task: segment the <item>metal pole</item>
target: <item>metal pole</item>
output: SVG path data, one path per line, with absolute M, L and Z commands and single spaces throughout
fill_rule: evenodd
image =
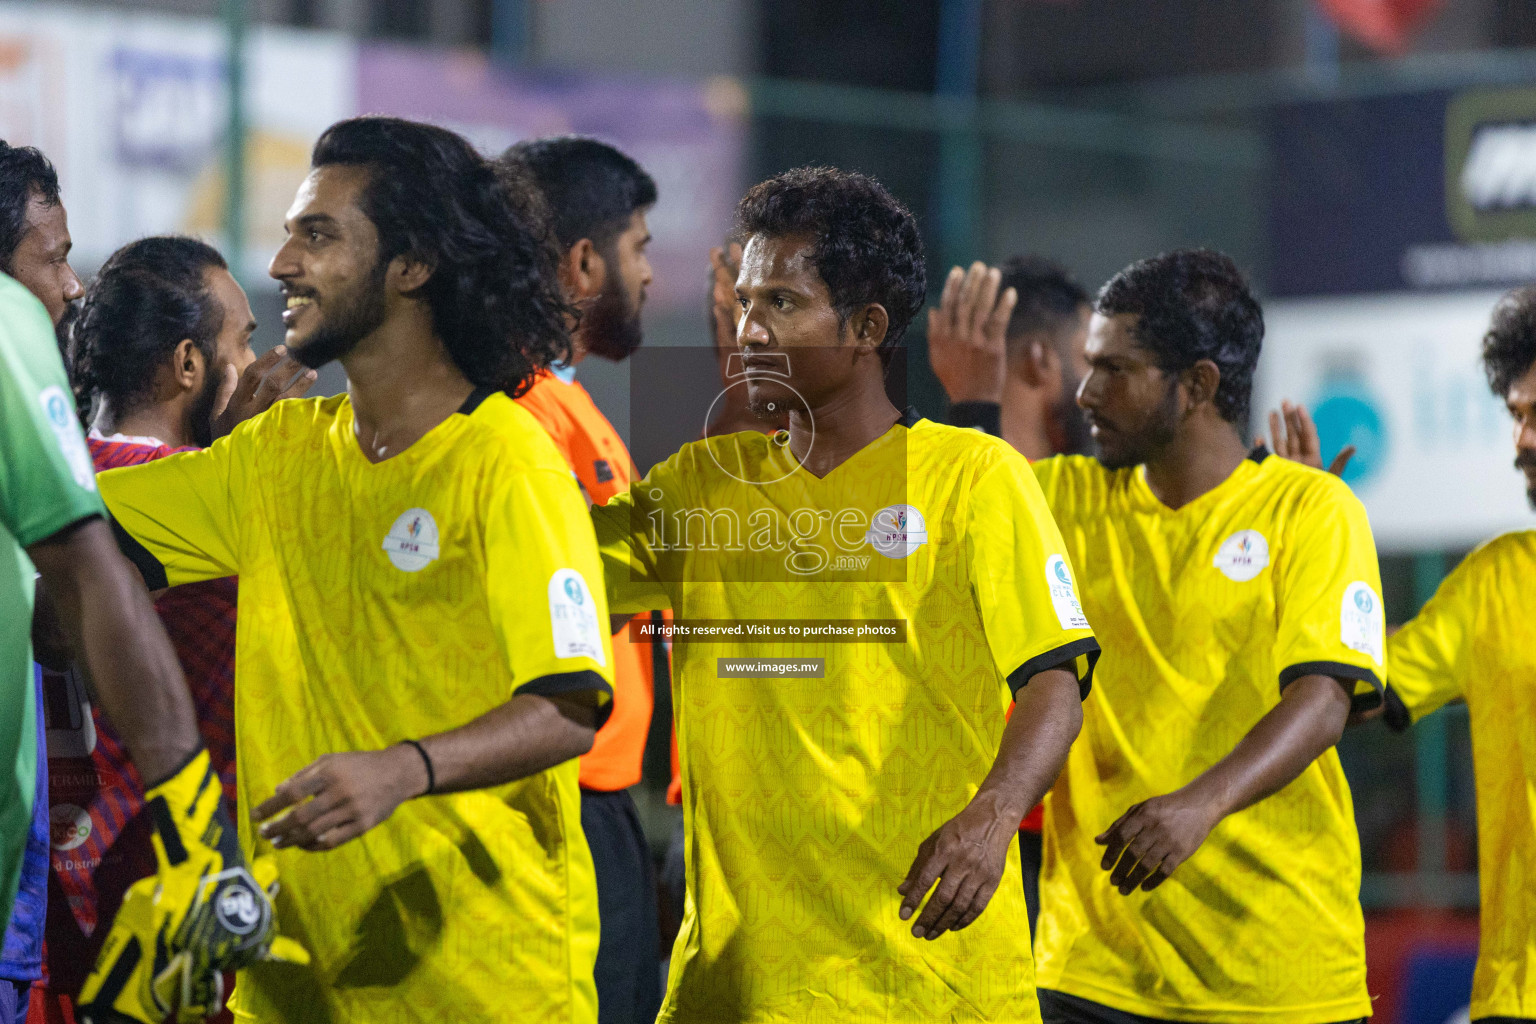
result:
M 246 0 L 222 0 L 222 10 L 226 29 L 228 102 L 224 160 L 226 185 L 223 215 L 227 259 L 236 277 L 242 277 L 245 263 L 245 233 L 244 200 L 246 189 L 246 121 L 244 87 L 244 44 L 247 21 Z
M 940 254 L 945 265 L 961 264 L 982 255 L 978 250 L 983 167 L 983 148 L 977 105 L 982 18 L 982 0 L 941 0 L 937 55 L 936 94 L 948 113 L 940 133 L 939 190 L 934 202 Z
M 529 45 L 529 6 L 527 0 L 492 0 L 491 15 L 491 51 L 493 56 L 503 62 L 510 64 L 522 62 L 526 58 Z

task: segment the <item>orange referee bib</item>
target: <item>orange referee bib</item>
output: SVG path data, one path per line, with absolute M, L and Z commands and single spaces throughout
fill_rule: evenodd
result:
M 579 382 L 566 382 L 546 370 L 518 401 L 544 427 L 586 491 L 589 501 L 600 506 L 627 488 L 638 475 L 625 443 Z M 654 675 L 652 645 L 647 641 L 632 642 L 626 630 L 612 637 L 614 659 L 614 704 L 609 720 L 597 734 L 592 750 L 580 759 L 579 785 L 589 789 L 612 791 L 630 787 L 640 781 L 644 750 L 653 710 Z

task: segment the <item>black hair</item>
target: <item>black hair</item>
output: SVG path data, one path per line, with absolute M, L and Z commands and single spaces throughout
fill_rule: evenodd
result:
M 156 236 L 129 243 L 110 256 L 86 292 L 71 337 L 71 374 L 81 415 L 86 415 L 94 398 L 101 397 L 119 414 L 135 408 L 151 393 L 157 372 L 183 339 L 191 339 L 203 356 L 206 366 L 212 367 L 224 312 L 208 288 L 206 276 L 210 269 L 227 269 L 227 263 L 217 250 L 201 241 L 183 236 Z
M 1091 305 L 1088 294 L 1063 266 L 1055 261 L 1032 255 L 1010 257 L 1001 267 L 1000 292 L 1011 287 L 1017 292 L 1017 301 L 1008 325 L 1007 334 L 1010 339 L 1026 334 L 1045 332 L 1056 335 L 1068 327 L 1077 325 L 1082 309 Z
M 926 268 L 924 248 L 913 214 L 878 181 L 866 175 L 827 167 L 805 166 L 784 172 L 751 188 L 737 206 L 737 232 L 744 239 L 754 234 L 777 238 L 794 235 L 812 236 L 811 260 L 829 290 L 833 306 L 844 323 L 857 308 L 874 302 L 884 307 L 890 323 L 880 349 L 887 360 L 926 298 Z
M 1211 360 L 1222 375 L 1213 401 L 1219 414 L 1229 422 L 1245 426 L 1249 410 L 1254 372 L 1259 358 L 1264 330 L 1261 308 L 1236 264 L 1226 255 L 1206 248 L 1173 251 L 1133 263 L 1112 278 L 1098 293 L 1095 310 L 1105 316 L 1133 314 L 1139 317 L 1134 334 L 1141 345 L 1151 351 L 1159 367 L 1166 373 L 1180 373 L 1201 360 Z
M 1495 308 L 1489 329 L 1483 338 L 1482 357 L 1489 385 L 1494 394 L 1503 401 L 1516 380 L 1525 375 L 1536 362 L 1536 286 L 1527 286 L 1510 292 L 1503 297 Z
M 434 329 L 457 367 L 476 386 L 503 390 L 514 398 L 526 391 L 541 368 L 570 359 L 570 338 L 564 321 L 569 312 L 558 282 L 558 255 L 549 233 L 546 210 L 534 184 L 513 168 L 493 166 L 458 135 L 441 127 L 389 117 L 365 116 L 337 122 L 322 134 L 312 152 L 312 168 L 337 165 L 365 167 L 370 173 L 359 204 L 378 232 L 380 267 L 400 255 L 422 262 L 434 271 L 421 290 L 430 307 Z
M 44 206 L 57 206 L 60 202 L 60 189 L 56 171 L 44 154 L 33 146 L 17 147 L 0 140 L 0 270 L 12 273 L 14 253 L 26 231 L 26 208 L 31 198 L 38 197 Z
M 522 141 L 508 148 L 498 162 L 521 169 L 536 183 L 549 210 L 551 227 L 563 250 L 586 238 L 603 252 L 625 228 L 634 212 L 654 205 L 659 195 L 653 179 L 638 163 L 612 145 L 588 137 L 569 135 Z

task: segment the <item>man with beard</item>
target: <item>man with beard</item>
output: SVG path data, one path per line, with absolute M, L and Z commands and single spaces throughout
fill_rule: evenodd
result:
M 242 846 L 275 852 L 282 875 L 277 924 L 313 952 L 309 968 L 257 966 L 240 974 L 233 1003 L 237 1019 L 273 1022 L 596 1020 L 591 972 L 599 938 L 591 860 L 580 826 L 576 757 L 588 750 L 610 698 L 607 622 L 597 551 L 577 484 L 543 430 L 511 397 L 570 349 L 555 261 L 524 183 L 510 182 L 451 131 L 389 117 L 342 120 L 323 133 L 284 225 L 289 236 L 269 266 L 287 297 L 285 346 L 311 369 L 339 359 L 349 379 L 346 395 L 277 403 L 208 448 L 102 474 L 101 488 L 154 586 L 239 575 L 236 732 Z
M 1092 308 L 1087 294 L 1060 264 L 1035 256 L 1015 256 L 997 270 L 976 262 L 968 269 L 952 268 L 945 282 L 945 301 L 928 315 L 928 350 L 932 367 L 950 401 L 949 423 L 998 435 L 1031 461 L 1059 454 L 1085 454 L 1088 444 L 1086 421 L 1074 398 L 1086 370 L 1084 351 Z M 1043 805 L 1036 805 L 1021 823 L 1019 839 L 1024 886 L 1032 933 L 1038 921 Z M 1006 323 L 1001 339 L 983 337 L 984 331 L 959 330 L 960 322 L 985 321 L 995 309 L 994 323 Z
M 1078 402 L 1087 412 L 1099 457 L 1058 456 L 1035 463 L 1036 475 L 1084 578 L 1084 608 L 1105 640 L 1095 694 L 1086 704 L 1083 734 L 1046 801 L 1040 923 L 1036 942 L 1043 1017 L 1048 1022 L 1240 1021 L 1323 1024 L 1369 1015 L 1359 891 L 1360 856 L 1349 791 L 1334 747 L 1352 710 L 1380 704 L 1385 631 L 1375 549 L 1363 508 L 1338 478 L 1246 446 L 1242 438 L 1263 331 L 1261 309 L 1231 259 L 1212 251 L 1188 249 L 1133 263 L 1102 288 L 1091 320 Z M 970 326 L 979 321 L 950 313 L 973 347 L 998 347 Z
M 76 302 L 84 292 L 67 259 L 72 245 L 55 169 L 40 151 L 32 147 L 14 147 L 0 140 L 0 269 L 21 283 L 44 304 L 62 350 Z M 0 950 L 0 984 L 7 982 L 21 992 L 42 975 L 42 949 L 46 918 L 49 835 L 45 734 L 41 724 L 37 731 L 37 763 L 39 768 L 26 856 L 16 902 L 16 912 L 6 928 Z M 62 647 L 62 637 L 44 612 L 34 632 L 43 647 Z M 26 996 L 19 999 L 20 1012 L 25 1013 Z
M 750 406 L 762 416 L 788 408 L 788 429 L 718 435 L 689 443 L 623 494 L 593 510 L 615 606 L 621 613 L 670 606 L 682 624 L 736 631 L 674 646 L 676 716 L 687 846 L 687 904 L 658 1021 L 1037 1021 L 1038 1017 L 1016 848 L 1017 823 L 1054 778 L 1076 733 L 1098 646 L 1074 595 L 1070 564 L 1025 460 L 997 438 L 932 423 L 892 405 L 884 381 L 892 355 L 926 294 L 923 246 L 912 214 L 872 178 L 829 168 L 798 168 L 756 185 L 737 207 L 743 251 L 734 291 L 741 313 L 737 337 Z M 1019 710 L 1003 721 L 1010 694 Z
M 14 147 L 0 140 L 0 269 L 20 282 L 42 302 L 62 341 L 84 290 L 68 259 L 72 244 L 65 207 L 62 203 L 57 173 L 45 156 L 34 147 Z
M 257 360 L 249 346 L 255 324 L 248 300 L 216 249 L 190 238 L 156 236 L 131 243 L 110 256 L 87 292 L 72 334 L 73 378 L 80 408 L 96 410 L 87 443 L 97 471 L 147 462 L 199 446 L 280 398 L 300 397 L 316 377 L 278 349 Z M 48 998 L 58 1019 L 71 1020 L 70 1005 L 107 931 L 98 922 L 111 919 L 127 887 L 153 867 L 142 783 L 130 765 L 120 736 L 87 698 L 87 688 L 77 671 L 44 669 L 42 677 L 48 721 L 52 724 L 50 759 L 52 817 L 78 831 L 53 849 L 48 926 Z M 154 603 L 188 679 L 200 733 L 228 800 L 235 800 L 233 683 L 235 638 L 235 579 L 220 579 L 173 588 L 157 596 Z
M 1401 730 L 1454 699 L 1464 699 L 1469 709 L 1476 785 L 1481 922 L 1479 951 L 1471 995 L 1471 1020 L 1488 1024 L 1536 1020 L 1536 807 L 1529 796 L 1536 791 L 1536 645 L 1531 642 L 1527 609 L 1536 572 L 1536 529 L 1501 535 L 1470 554 L 1443 583 L 1418 615 L 1388 640 L 1390 666 L 1387 721 Z M 1516 467 L 1524 473 L 1531 505 L 1536 509 L 1536 288 L 1527 287 L 1506 296 L 1496 309 L 1482 349 L 1490 389 L 1505 402 L 1515 422 Z
M 576 367 L 589 353 L 619 363 L 642 344 L 641 310 L 652 275 L 644 250 L 651 239 L 645 216 L 658 197 L 654 181 L 637 163 L 615 148 L 593 139 L 565 136 L 521 142 L 505 152 L 501 162 L 527 175 L 541 191 L 560 252 L 560 279 L 567 298 L 579 311 L 569 363 L 542 372 L 518 402 L 542 423 L 593 503 L 602 504 L 628 487 L 639 475 L 623 440 L 575 377 Z M 580 762 L 581 817 L 596 872 L 601 938 L 595 970 L 600 1024 L 652 1024 L 660 1004 L 658 921 L 654 864 L 629 788 L 639 782 L 653 708 L 654 658 L 667 656 L 652 639 L 631 639 L 626 631 L 613 635 L 613 712 Z

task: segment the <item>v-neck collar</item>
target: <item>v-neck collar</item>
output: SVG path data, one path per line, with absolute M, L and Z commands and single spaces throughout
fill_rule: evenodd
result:
M 769 435 L 770 443 L 780 449 L 781 457 L 786 458 L 795 464 L 796 468 L 788 475 L 793 476 L 803 472 L 808 479 L 817 485 L 824 484 L 831 480 L 850 464 L 861 459 L 865 454 L 882 448 L 895 433 L 897 428 L 911 429 L 923 418 L 913 406 L 908 406 L 890 428 L 854 452 L 823 476 L 818 476 L 796 460 L 788 444 L 787 436 L 780 440 L 781 435 L 787 435 L 788 430 L 782 430 Z
M 487 398 L 496 393 L 497 389 L 481 386 L 474 389 L 459 408 L 432 427 L 403 450 L 385 459 L 378 461 L 371 460 L 361 446 L 361 441 L 356 432 L 355 410 L 348 396 L 346 400 L 347 415 L 343 424 L 338 418 L 337 426 L 344 432 L 346 445 L 365 466 L 378 468 L 405 460 L 418 450 L 422 450 L 459 415 L 466 416 L 472 415 Z
M 1176 509 L 1167 505 L 1152 492 L 1145 476 L 1145 464 L 1139 464 L 1131 470 L 1131 487 L 1134 500 L 1139 509 L 1156 513 L 1166 517 L 1176 517 L 1201 508 L 1221 495 L 1242 488 L 1257 473 L 1263 462 L 1272 455 L 1265 446 L 1259 445 L 1252 450 L 1229 475 L 1214 487 Z

